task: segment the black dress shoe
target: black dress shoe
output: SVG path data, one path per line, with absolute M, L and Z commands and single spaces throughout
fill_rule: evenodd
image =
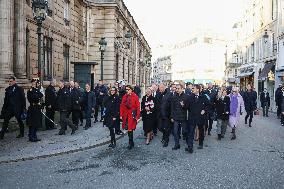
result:
M 203 145 L 200 145 L 196 148 L 200 149 L 203 149 Z
M 85 126 L 84 129 L 84 130 L 88 130 L 90 127 Z
M 35 139 L 29 139 L 30 142 L 36 142 L 41 141 L 41 139 L 37 139 L 39 138 Z
M 127 150 L 130 150 L 134 147 L 131 145 L 130 144 L 127 148 L 129 149 Z
M 60 130 L 58 134 L 61 135 L 65 135 L 65 130 Z
M 113 143 L 112 143 L 107 147 L 111 148 L 115 148 L 117 146 Z
M 193 148 L 185 148 L 185 152 L 186 151 L 190 153 L 193 153 Z
M 208 135 L 211 136 L 211 134 L 212 133 L 208 132 Z
M 163 147 L 167 147 L 168 146 L 168 142 L 164 142 L 163 145 Z
M 252 127 L 251 123 L 250 125 L 249 123 L 249 127 Z
M 72 129 L 71 135 L 74 135 L 76 131 L 76 128 Z
M 221 140 L 222 137 L 221 134 L 218 134 L 218 140 Z
M 94 123 L 98 122 L 97 118 L 94 122 Z
M 20 138 L 24 137 L 24 134 L 20 134 L 15 138 Z
M 180 145 L 177 145 L 173 147 L 172 150 L 176 150 L 180 149 Z

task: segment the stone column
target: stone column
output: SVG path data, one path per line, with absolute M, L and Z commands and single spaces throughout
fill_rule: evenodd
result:
M 14 0 L 0 0 L 0 52 L 0 79 L 3 79 L 13 75 L 13 38 L 14 18 Z
M 19 78 L 26 78 L 27 76 L 26 63 L 26 28 L 25 9 L 25 0 L 16 0 L 15 3 L 15 44 L 15 53 L 14 60 L 15 58 L 14 65 L 14 72 L 16 77 Z

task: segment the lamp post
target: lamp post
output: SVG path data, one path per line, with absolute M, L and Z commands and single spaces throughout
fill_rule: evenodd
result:
M 40 82 L 41 87 L 43 87 L 43 77 L 42 52 L 42 33 L 43 35 L 42 28 L 42 24 L 46 17 L 48 9 L 48 4 L 47 0 L 33 0 L 32 4 L 33 14 L 34 18 L 37 23 L 38 44 L 38 75 Z
M 42 33 L 43 35 L 42 28 L 42 24 L 46 17 L 48 10 L 48 4 L 47 0 L 33 0 L 32 5 L 33 15 L 35 20 L 37 24 L 38 43 L 38 75 L 40 83 L 40 90 L 43 89 L 43 75 L 44 77 L 42 54 Z M 41 116 L 41 127 L 43 127 L 45 120 L 44 116 Z M 44 92 L 42 91 L 41 91 L 42 93 Z M 43 102 L 43 99 L 42 100 Z
M 99 42 L 100 47 L 99 48 L 101 52 L 101 80 L 103 83 L 103 67 L 104 53 L 106 49 L 107 43 L 105 39 L 105 37 L 102 37 L 100 41 Z

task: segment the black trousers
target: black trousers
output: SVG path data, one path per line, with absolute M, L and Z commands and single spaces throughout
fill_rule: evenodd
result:
M 72 110 L 72 121 L 74 125 L 78 127 L 79 124 L 80 114 L 81 111 L 79 110 Z
M 15 117 L 19 125 L 20 129 L 20 134 L 24 135 L 24 124 L 22 120 L 21 119 L 20 115 L 16 115 L 14 112 L 10 111 L 6 112 L 5 111 L 3 126 L 1 132 L 1 136 L 5 136 L 4 135 L 6 132 L 8 127 L 9 121 L 12 117 Z
M 35 127 L 30 126 L 29 129 L 29 135 L 28 133 L 29 140 L 34 140 L 38 139 L 36 134 L 37 132 L 37 128 Z
M 247 111 L 247 116 L 246 114 L 245 119 L 246 123 L 248 118 L 249 118 L 249 124 L 253 123 L 252 122 L 253 116 L 254 111 L 250 110 L 251 111 Z
M 69 120 L 69 117 L 70 113 L 66 111 L 60 111 L 60 124 L 61 128 L 60 129 L 61 131 L 65 131 L 65 130 L 67 127 L 68 126 L 73 130 L 75 129 L 75 125 L 73 124 L 71 120 Z
M 281 116 L 282 118 L 282 114 L 281 105 L 277 105 L 277 116 L 280 117 Z
M 115 133 L 117 133 L 121 132 L 120 125 L 120 120 L 118 117 L 115 121 L 114 125 L 115 131 Z
M 263 108 L 263 116 L 268 116 L 268 111 L 269 109 L 268 102 L 266 102 L 262 105 L 265 105 L 261 108 Z
M 96 121 L 98 118 L 98 114 L 100 108 L 101 115 L 101 119 L 103 119 L 103 108 L 102 103 L 97 103 L 95 107 L 95 110 L 94 117 Z
M 202 146 L 203 146 L 204 137 L 205 133 L 204 128 L 204 123 L 197 119 L 189 119 L 187 122 L 186 141 L 189 148 L 193 148 L 194 137 L 195 133 L 196 126 L 198 127 L 199 133 L 199 145 Z
M 160 129 L 163 134 L 162 139 L 167 143 L 169 142 L 169 138 L 172 128 L 171 126 L 173 125 L 171 124 L 169 119 L 159 119 L 159 120 L 158 124 Z
M 46 108 L 46 116 L 50 119 L 45 118 L 46 130 L 47 128 L 47 130 L 55 127 L 54 122 L 53 124 L 50 120 L 54 121 L 55 110 L 51 108 Z
M 115 139 L 115 132 L 114 127 L 109 127 L 110 135 L 111 139 L 111 143 L 115 143 L 116 142 Z
M 84 111 L 80 110 L 80 123 L 83 124 L 83 112 Z

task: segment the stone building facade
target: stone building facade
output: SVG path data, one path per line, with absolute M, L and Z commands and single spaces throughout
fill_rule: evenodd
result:
M 167 83 L 171 81 L 172 81 L 172 65 L 171 56 L 165 56 L 157 59 L 153 64 L 153 82 L 156 83 Z
M 104 63 L 104 79 L 107 82 L 114 82 L 123 79 L 127 81 L 127 83 L 133 84 L 137 84 L 146 86 L 150 85 L 151 65 L 151 49 L 130 13 L 122 0 L 88 0 L 90 18 L 91 18 L 89 30 L 90 28 L 89 36 L 90 40 L 89 53 L 89 58 L 98 62 L 100 61 L 98 41 L 103 37 L 105 37 L 108 44 L 106 49 Z M 125 35 L 129 30 L 132 35 L 132 39 L 129 49 L 125 43 Z M 96 69 L 96 82 L 100 77 L 100 68 L 99 65 Z
M 150 84 L 151 65 L 150 61 L 151 49 L 127 8 L 122 0 L 48 0 L 49 9 L 47 18 L 43 23 L 43 50 L 44 80 L 46 81 L 51 78 L 69 80 L 73 80 L 75 76 L 74 69 L 78 63 L 82 64 L 96 61 L 97 65 L 91 65 L 92 80 L 94 83 L 98 82 L 100 75 L 100 60 L 101 56 L 98 43 L 101 37 L 105 37 L 108 43 L 104 59 L 104 83 L 113 83 L 117 80 L 124 79 L 131 84 Z M 13 75 L 17 78 L 20 85 L 26 86 L 31 78 L 38 77 L 38 50 L 37 25 L 33 18 L 32 7 L 32 0 L 0 0 L 0 96 L 2 104 L 4 90 L 7 85 L 6 81 L 8 77 Z M 127 31 L 132 32 L 132 43 L 129 49 L 125 47 L 124 38 L 119 38 L 124 36 Z
M 259 95 L 266 87 L 271 95 L 271 109 L 273 112 L 276 108 L 274 98 L 275 91 L 282 78 L 278 77 L 281 72 L 281 59 L 278 58 L 281 56 L 281 44 L 279 40 L 280 32 L 279 30 L 281 21 L 281 13 L 284 9 L 280 7 L 282 1 L 274 0 L 244 0 L 243 17 L 238 23 L 239 36 L 238 37 L 237 42 L 232 50 L 233 54 L 232 58 L 235 60 L 230 68 L 238 67 L 237 76 L 238 84 L 242 90 L 245 90 L 247 84 L 249 83 L 253 84 L 255 89 Z

